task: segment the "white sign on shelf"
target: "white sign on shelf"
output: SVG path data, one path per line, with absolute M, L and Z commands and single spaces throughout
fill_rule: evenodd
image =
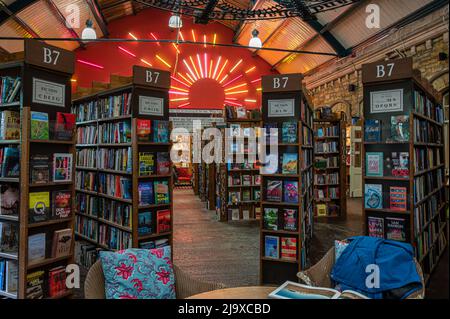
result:
M 279 99 L 277 100 L 268 100 L 268 117 L 291 117 L 295 116 L 295 100 L 293 99 Z
M 33 78 L 33 85 L 32 102 L 54 106 L 63 107 L 65 106 L 65 92 L 66 86 L 63 84 L 48 81 L 36 78 Z
M 152 97 L 146 96 L 139 96 L 139 114 L 142 115 L 160 116 L 164 116 L 164 102 L 163 98 Z
M 403 112 L 403 89 L 396 89 L 394 90 L 378 91 L 374 92 L 370 92 L 370 113 Z

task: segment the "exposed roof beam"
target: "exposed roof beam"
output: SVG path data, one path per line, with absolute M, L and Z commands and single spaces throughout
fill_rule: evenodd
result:
M 361 0 L 357 2 L 352 4 L 348 9 L 331 21 L 326 24 L 321 31 L 322 32 L 329 31 L 339 22 L 346 17 L 347 17 L 354 12 L 357 8 L 370 1 L 371 0 Z
M 244 28 L 245 22 L 245 20 L 241 20 L 238 25 L 235 31 L 235 34 L 232 41 L 234 44 L 237 41 L 241 33 Z M 256 7 L 258 0 L 250 0 L 248 5 L 247 9 L 253 9 Z
M 99 8 L 98 4 L 96 0 L 85 0 L 89 7 L 99 26 L 102 31 L 103 35 L 106 37 L 109 33 L 107 27 L 106 21 L 103 16 L 103 15 L 99 9 Z
M 135 1 L 125 0 L 121 0 L 123 1 L 118 1 L 111 4 L 108 4 L 104 6 L 100 6 L 99 4 L 99 7 L 102 11 L 105 10 L 113 8 L 119 5 L 121 5 L 129 2 L 133 2 Z
M 21 19 L 13 12 L 8 8 L 4 2 L 0 0 L 0 6 L 2 11 L 4 12 L 12 19 L 18 24 L 28 33 L 33 37 L 35 38 L 39 38 L 40 36 L 27 24 Z
M 282 23 L 281 23 L 266 37 L 262 43 L 263 46 L 283 27 L 288 23 L 289 19 L 287 18 L 285 18 Z M 256 56 L 258 52 L 261 49 L 257 49 L 253 51 L 253 56 Z
M 209 0 L 209 1 L 202 13 L 197 19 L 196 17 L 196 22 L 202 24 L 207 24 L 209 21 L 209 16 L 216 6 L 218 4 L 219 0 Z
M 78 38 L 80 37 L 77 33 L 73 28 L 69 26 L 64 15 L 63 15 L 59 9 L 52 0 L 45 0 L 45 1 L 53 14 L 66 28 L 73 38 Z M 78 41 L 79 45 L 84 48 L 86 46 L 85 45 L 82 41 Z

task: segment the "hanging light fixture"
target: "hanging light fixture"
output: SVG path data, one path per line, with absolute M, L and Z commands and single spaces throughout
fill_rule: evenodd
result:
M 252 37 L 249 42 L 249 46 L 255 48 L 260 48 L 262 47 L 262 43 L 260 38 L 258 37 L 259 33 L 260 32 L 256 29 L 255 28 L 252 32 Z
M 86 27 L 83 29 L 82 34 L 81 36 L 82 40 L 93 40 L 97 39 L 97 35 L 95 30 L 93 28 L 93 24 L 92 20 L 88 19 L 86 22 Z
M 182 26 L 182 21 L 181 17 L 177 14 L 175 13 L 170 17 L 169 22 L 169 27 L 173 29 L 180 29 Z

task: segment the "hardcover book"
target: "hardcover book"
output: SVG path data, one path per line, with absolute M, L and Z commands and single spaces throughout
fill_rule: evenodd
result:
M 157 230 L 158 234 L 160 234 L 168 232 L 171 230 L 171 220 L 170 211 L 168 210 L 161 210 L 157 211 Z
M 284 153 L 282 159 L 282 174 L 297 174 L 298 172 L 298 154 L 296 153 Z
M 155 181 L 154 184 L 155 200 L 155 204 L 168 204 L 169 202 L 169 190 L 168 181 Z
M 0 252 L 8 252 L 17 253 L 19 245 L 19 228 L 17 223 L 0 222 Z
M 52 248 L 52 256 L 53 258 L 57 258 L 69 255 L 71 251 L 71 247 L 73 238 L 73 230 L 70 228 L 66 228 L 68 229 L 63 229 L 54 231 L 53 235 Z
M 30 192 L 29 195 L 29 223 L 33 223 L 42 222 L 48 220 L 50 211 L 50 192 Z
M 280 202 L 281 202 L 282 198 L 282 181 L 278 180 L 270 180 L 267 182 L 266 197 L 267 201 Z
M 56 267 L 49 270 L 49 276 L 48 274 L 49 280 L 49 292 L 48 290 L 49 297 L 55 297 L 60 295 L 66 292 L 67 288 L 66 283 L 66 279 L 67 275 L 66 272 L 65 267 L 61 266 L 57 267 Z
M 167 121 L 156 121 L 156 120 L 152 123 L 154 124 L 153 137 L 153 142 L 158 143 L 168 143 L 169 141 L 169 122 Z
M 297 257 L 297 239 L 293 237 L 282 237 L 281 240 L 281 259 L 295 261 Z
M 272 236 L 266 235 L 265 238 L 265 257 L 268 258 L 279 259 L 279 237 L 277 236 Z
M 147 176 L 155 174 L 155 154 L 150 152 L 139 152 L 139 176 Z
M 297 222 L 298 224 L 297 215 L 297 210 L 295 209 L 283 209 L 284 221 L 284 230 L 289 231 L 297 231 Z
M 32 111 L 31 114 L 31 136 L 30 136 L 32 140 L 48 140 L 49 138 L 49 122 L 48 113 L 42 112 L 38 112 Z
M 400 211 L 406 211 L 407 209 L 407 187 L 391 186 L 390 189 L 390 208 L 391 210 Z
M 365 125 L 364 129 L 365 139 L 366 142 L 381 142 L 381 132 L 382 134 L 381 121 L 379 120 L 372 119 L 369 119 L 365 120 Z
M 288 143 L 286 144 L 293 143 L 297 143 L 298 131 L 297 126 L 297 122 L 283 122 L 282 125 L 282 143 Z
M 73 155 L 69 153 L 54 153 L 53 156 L 53 181 L 56 182 L 62 182 L 71 181 L 72 179 L 72 163 Z
M 152 225 L 152 212 L 150 211 L 143 211 L 138 214 L 138 235 L 145 235 L 150 234 L 153 232 Z
M 44 233 L 39 233 L 31 235 L 28 238 L 28 263 L 30 263 L 40 261 L 45 259 L 46 257 L 46 234 Z
M 240 198 L 240 192 L 238 191 L 230 191 L 228 195 L 228 200 L 229 204 L 235 204 L 239 203 L 241 199 Z
M 138 119 L 136 120 L 137 124 L 137 135 L 138 141 L 144 142 L 148 142 L 150 141 L 151 133 L 151 120 Z
M 368 235 L 371 237 L 384 238 L 384 220 L 385 219 L 371 216 L 368 216 L 367 219 L 368 231 Z
M 299 196 L 298 181 L 285 181 L 284 184 L 284 201 L 288 203 L 298 203 L 299 201 Z
M 35 154 L 37 155 L 32 155 L 30 160 L 31 176 L 31 183 L 34 184 L 44 184 L 48 183 L 50 179 L 49 177 L 50 173 L 49 156 L 47 155 L 43 155 Z
M 71 203 L 72 205 L 71 196 L 72 194 L 70 190 L 64 190 L 60 191 L 54 191 L 52 194 L 53 198 L 52 203 L 53 201 L 52 212 L 52 218 L 55 219 L 59 219 L 66 218 L 70 217 L 71 213 Z
M 401 142 L 408 142 L 409 140 L 409 115 L 400 115 L 396 116 L 391 116 L 391 139 L 392 141 Z
M 3 156 L 0 157 L 0 161 L 2 159 L 1 163 L 2 173 L 2 177 L 19 177 L 20 169 L 20 159 L 19 155 L 20 153 L 18 148 L 14 147 L 6 147 L 1 150 L 3 152 L 1 152 Z
M 386 239 L 388 239 L 405 242 L 406 240 L 406 220 L 403 218 L 396 218 L 386 217 Z
M 72 140 L 75 128 L 76 122 L 76 114 L 57 112 L 56 114 L 55 133 L 54 131 L 55 139 L 60 140 L 64 140 L 68 141 Z
M 139 205 L 142 206 L 149 205 L 154 203 L 154 199 L 153 184 L 152 182 L 139 182 L 138 186 L 139 200 Z
M 27 273 L 26 282 L 26 293 L 27 299 L 43 299 L 44 295 L 44 276 L 45 272 L 41 270 L 28 274 Z
M 409 152 L 392 152 L 391 156 L 392 158 L 392 168 L 391 172 L 392 176 L 399 177 L 403 177 L 408 178 L 409 176 Z
M 264 208 L 264 214 L 263 218 L 264 224 L 264 229 L 271 230 L 278 230 L 278 208 Z
M 169 153 L 167 152 L 158 152 L 157 155 L 157 174 L 162 175 L 166 175 L 170 173 L 170 160 Z
M 381 209 L 383 208 L 383 204 L 382 185 L 380 184 L 365 184 L 365 194 L 364 196 L 365 208 L 372 209 Z
M 19 212 L 19 190 L 16 186 L 12 185 L 5 184 L 0 186 L 0 215 L 9 215 L 18 216 Z
M 367 152 L 366 155 L 366 176 L 382 177 L 383 175 L 383 152 Z

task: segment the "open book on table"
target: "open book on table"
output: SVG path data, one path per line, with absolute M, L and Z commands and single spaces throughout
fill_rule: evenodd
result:
M 315 287 L 304 285 L 290 281 L 287 281 L 275 290 L 269 294 L 268 298 L 279 299 L 369 299 L 369 298 L 357 292 L 351 290 L 347 290 L 340 292 L 334 289 L 321 287 Z

